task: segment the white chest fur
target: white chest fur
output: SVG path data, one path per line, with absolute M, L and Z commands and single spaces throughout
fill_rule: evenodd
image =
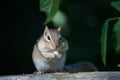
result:
M 66 54 L 64 55 L 63 56 L 61 59 L 54 59 L 54 58 L 50 60 L 45 59 L 41 58 L 36 60 L 34 60 L 34 64 L 37 66 L 35 66 L 38 71 L 52 72 L 61 71 L 63 69 L 65 62 L 66 58 Z

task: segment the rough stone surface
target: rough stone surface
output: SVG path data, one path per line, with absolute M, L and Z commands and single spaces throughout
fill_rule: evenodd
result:
M 77 73 L 71 73 L 73 74 L 69 73 L 49 73 L 38 75 L 29 74 L 21 75 L 12 75 L 4 76 L 0 76 L 0 80 L 120 80 L 120 72 L 81 72 Z

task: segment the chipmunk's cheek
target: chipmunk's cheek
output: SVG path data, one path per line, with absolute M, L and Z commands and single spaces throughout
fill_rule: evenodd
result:
M 55 58 L 61 58 L 62 55 L 58 52 L 56 51 L 53 52 L 55 56 Z

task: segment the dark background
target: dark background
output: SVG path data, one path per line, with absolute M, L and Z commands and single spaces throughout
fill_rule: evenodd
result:
M 0 62 L 0 75 L 20 74 L 25 73 L 32 73 L 36 70 L 32 62 L 32 58 L 31 58 L 33 46 L 38 37 L 42 34 L 45 26 L 43 24 L 46 18 L 46 16 L 44 12 L 39 11 L 39 0 L 3 0 L 5 1 L 1 1 L 0 10 Z M 70 31 L 70 33 L 69 34 L 65 36 L 69 43 L 69 50 L 67 53 L 67 60 L 66 64 L 77 63 L 75 62 L 84 61 L 88 61 L 94 63 L 100 71 L 105 70 L 109 70 L 109 71 L 114 70 L 118 70 L 120 69 L 115 66 L 119 63 L 120 60 L 116 54 L 115 55 L 114 50 L 112 46 L 112 37 L 111 39 L 112 26 L 116 22 L 112 22 L 110 28 L 108 38 L 107 66 L 105 67 L 104 67 L 101 59 L 100 48 L 100 39 L 102 26 L 106 19 L 113 17 L 120 16 L 120 13 L 110 5 L 111 0 L 62 0 L 61 3 L 60 10 L 64 12 L 66 14 Z M 51 28 L 55 28 L 51 22 L 47 25 Z

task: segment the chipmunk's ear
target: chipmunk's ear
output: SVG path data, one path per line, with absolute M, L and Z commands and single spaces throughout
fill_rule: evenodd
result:
M 46 26 L 44 30 L 44 35 L 45 35 L 49 32 L 49 28 Z
M 60 27 L 58 27 L 57 30 L 58 31 L 60 32 L 62 28 Z

